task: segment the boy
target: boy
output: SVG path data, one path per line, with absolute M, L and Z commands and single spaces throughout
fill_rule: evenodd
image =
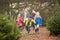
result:
M 30 31 L 30 27 L 35 24 L 32 24 L 36 22 L 31 18 L 33 17 L 27 17 L 24 21 L 26 28 L 26 29 L 29 35 Z

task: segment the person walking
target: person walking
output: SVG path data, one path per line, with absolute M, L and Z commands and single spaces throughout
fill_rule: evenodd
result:
M 21 31 L 23 28 L 23 20 L 20 13 L 19 15 L 18 13 L 17 17 L 16 22 L 18 26 L 18 27 Z
M 24 10 L 24 19 L 26 19 L 29 14 L 30 7 L 26 7 Z
M 33 24 L 34 23 L 36 22 L 32 19 L 31 15 L 30 17 L 27 17 L 24 21 L 26 28 L 26 29 L 29 35 L 30 31 L 30 28 Z
M 41 17 L 39 12 L 36 12 L 35 19 L 36 24 L 35 27 L 35 32 L 39 33 L 38 32 L 39 30 L 39 26 L 42 25 L 42 17 Z

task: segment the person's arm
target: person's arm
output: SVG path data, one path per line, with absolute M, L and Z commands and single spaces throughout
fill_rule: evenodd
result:
M 42 18 L 40 18 L 40 25 L 42 25 Z
M 27 24 L 27 19 L 25 19 L 24 22 L 24 26 L 28 25 Z
M 35 20 L 32 20 L 33 23 L 36 24 Z

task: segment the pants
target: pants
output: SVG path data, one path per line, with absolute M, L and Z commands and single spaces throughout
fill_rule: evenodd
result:
M 35 29 L 35 23 L 31 23 L 33 24 L 31 25 L 33 28 L 34 31 Z
M 32 28 L 33 26 L 33 31 L 35 29 L 35 25 L 33 23 Z
M 22 30 L 25 28 L 22 26 L 20 26 L 19 29 Z
M 30 31 L 30 27 L 28 26 L 26 26 L 26 29 L 29 34 Z
M 35 27 L 35 32 L 38 32 L 39 30 L 39 25 L 38 23 Z

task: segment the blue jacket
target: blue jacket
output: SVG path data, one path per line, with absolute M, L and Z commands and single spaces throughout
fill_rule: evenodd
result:
M 38 17 L 35 19 L 36 25 L 38 24 L 41 25 L 42 23 L 42 18 L 41 17 Z

